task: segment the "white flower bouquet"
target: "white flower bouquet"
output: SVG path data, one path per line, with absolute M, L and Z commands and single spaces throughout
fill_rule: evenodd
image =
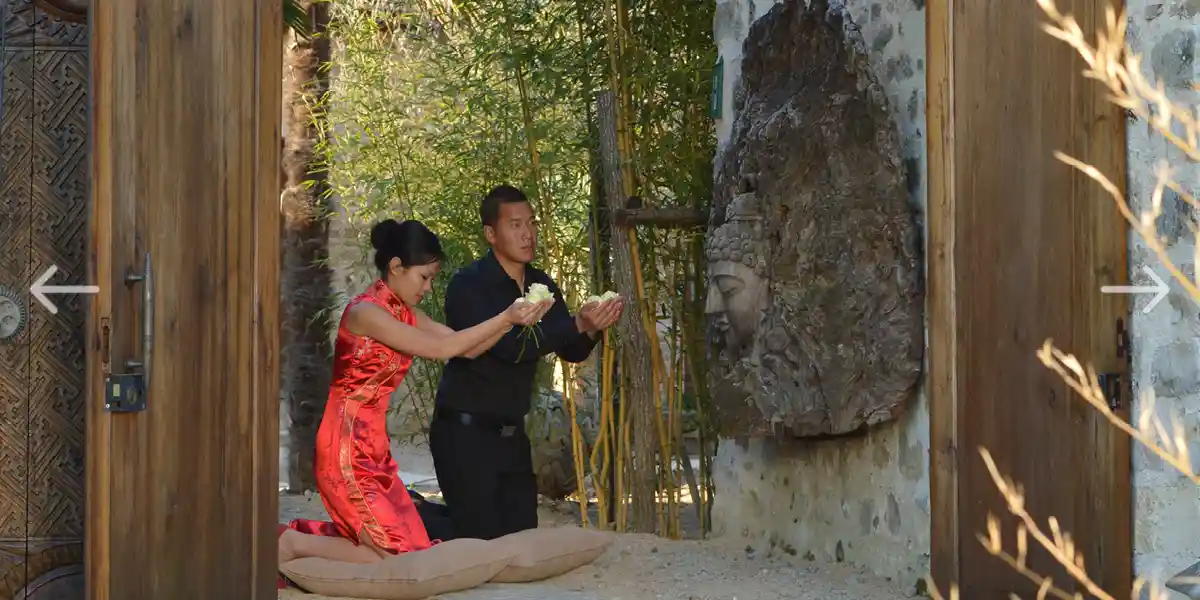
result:
M 553 302 L 555 299 L 553 294 L 546 285 L 539 283 L 531 283 L 528 291 L 524 296 L 517 299 L 516 302 L 540 303 L 547 301 Z M 525 351 L 525 344 L 530 337 L 532 337 L 536 346 L 540 348 L 540 340 L 537 338 L 540 331 L 540 319 L 539 322 L 531 325 L 524 326 L 522 331 L 519 336 L 522 340 L 521 350 L 517 360 L 519 362 Z
M 592 295 L 585 300 L 584 304 L 590 304 L 594 302 L 605 302 L 621 297 L 616 291 L 609 290 L 600 295 Z

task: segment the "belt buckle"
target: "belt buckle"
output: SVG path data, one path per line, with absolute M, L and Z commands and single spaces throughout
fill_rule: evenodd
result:
M 510 437 L 514 435 L 516 430 L 516 425 L 503 425 L 500 429 L 500 433 L 501 437 Z

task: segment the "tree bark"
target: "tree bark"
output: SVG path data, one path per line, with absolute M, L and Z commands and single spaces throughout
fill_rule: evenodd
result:
M 284 40 L 284 92 L 282 112 L 284 137 L 283 166 L 285 182 L 281 199 L 284 228 L 281 285 L 282 333 L 282 408 L 288 416 L 288 488 L 293 494 L 315 489 L 313 457 L 317 433 L 330 385 L 332 348 L 330 307 L 333 276 L 327 261 L 329 256 L 328 187 L 323 170 L 317 169 L 319 158 L 315 152 L 321 131 L 314 124 L 314 107 L 323 103 L 329 85 L 327 71 L 321 67 L 329 62 L 331 49 L 327 33 L 330 6 L 325 1 L 301 0 L 300 4 L 308 14 L 310 38 L 290 33 Z
M 653 358 L 639 302 L 627 301 L 619 325 L 622 355 L 622 374 L 628 383 L 623 401 L 632 413 L 631 485 L 630 490 L 632 504 L 630 530 L 641 533 L 655 533 L 657 519 L 655 496 L 657 485 L 657 457 L 659 444 L 654 397 Z M 633 230 L 619 230 L 614 217 L 625 204 L 621 155 L 618 140 L 618 115 L 615 96 L 611 90 L 605 90 L 598 95 L 597 109 L 605 198 L 612 221 L 612 278 L 618 289 L 628 295 L 638 289 L 634 260 L 636 235 L 629 235 Z

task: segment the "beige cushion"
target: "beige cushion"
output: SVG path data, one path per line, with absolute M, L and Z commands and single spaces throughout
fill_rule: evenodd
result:
M 400 554 L 372 564 L 347 563 L 312 557 L 293 560 L 281 565 L 281 572 L 303 590 L 321 595 L 380 600 L 416 600 L 436 595 L 469 589 L 487 582 L 499 573 L 513 558 L 512 551 L 492 542 L 475 539 L 457 539 L 444 542 L 425 550 Z
M 607 532 L 570 526 L 531 529 L 507 535 L 493 540 L 494 544 L 507 549 L 514 554 L 513 560 L 490 581 L 501 583 L 533 582 L 563 574 L 596 560 L 614 542 L 614 535 Z

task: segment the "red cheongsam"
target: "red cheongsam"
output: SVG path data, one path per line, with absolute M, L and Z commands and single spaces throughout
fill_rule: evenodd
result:
M 361 535 L 369 536 L 376 546 L 394 554 L 428 549 L 432 544 L 414 504 L 398 474 L 398 465 L 392 457 L 386 423 L 389 398 L 411 367 L 413 359 L 377 341 L 351 333 L 344 327 L 350 309 L 361 302 L 372 303 L 390 312 L 399 321 L 416 327 L 415 314 L 380 280 L 350 302 L 342 316 L 336 339 L 332 383 L 315 450 L 315 470 L 318 489 L 333 523 L 295 519 L 289 526 L 302 532 L 323 535 L 338 535 L 358 543 Z

